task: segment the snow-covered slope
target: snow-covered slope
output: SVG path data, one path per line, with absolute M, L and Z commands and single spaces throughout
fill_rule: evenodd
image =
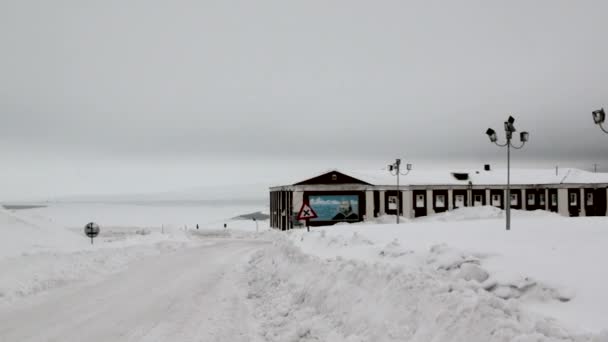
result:
M 53 222 L 47 219 L 21 216 L 0 207 L 0 233 L 2 237 L 0 240 L 0 259 L 6 257 L 19 255 L 22 253 L 34 253 L 44 251 L 70 250 L 87 241 L 75 233 L 59 227 Z

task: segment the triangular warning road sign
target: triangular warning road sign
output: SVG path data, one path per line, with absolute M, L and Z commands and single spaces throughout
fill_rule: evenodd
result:
M 318 217 L 314 210 L 308 205 L 308 204 L 304 203 L 301 208 L 298 215 L 298 220 L 313 219 Z

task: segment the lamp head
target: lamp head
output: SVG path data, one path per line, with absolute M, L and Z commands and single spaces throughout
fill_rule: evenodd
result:
M 601 108 L 601 109 L 593 111 L 592 114 L 593 115 L 594 123 L 599 125 L 600 124 L 604 123 L 605 119 L 605 113 L 603 108 Z
M 513 124 L 514 120 L 512 117 L 509 117 L 509 120 L 504 123 L 504 127 L 506 132 L 516 132 L 516 130 Z
M 412 170 L 412 164 L 407 164 L 406 167 L 407 170 L 410 171 Z
M 520 133 L 520 138 L 521 142 L 525 143 L 526 142 L 528 141 L 529 137 L 529 133 L 524 131 Z
M 489 128 L 488 129 L 486 132 L 486 133 L 491 141 L 493 143 L 497 141 L 497 137 L 496 133 L 493 129 Z

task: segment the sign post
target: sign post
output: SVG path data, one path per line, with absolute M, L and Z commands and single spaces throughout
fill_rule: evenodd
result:
M 309 233 L 310 229 L 309 220 L 312 219 L 317 218 L 318 216 L 312 208 L 306 203 L 304 203 L 301 208 L 298 215 L 298 220 L 305 220 L 306 222 L 307 230 Z
M 87 236 L 91 238 L 91 244 L 93 244 L 93 239 L 99 234 L 100 230 L 99 225 L 93 222 L 90 222 L 85 226 L 84 231 Z

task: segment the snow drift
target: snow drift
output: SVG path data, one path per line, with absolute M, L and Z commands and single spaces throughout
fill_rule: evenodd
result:
M 372 264 L 362 261 L 337 258 L 324 260 L 303 253 L 287 241 L 278 238 L 273 247 L 258 252 L 249 263 L 249 297 L 257 308 L 256 312 L 262 322 L 260 333 L 266 341 L 345 341 L 352 342 L 375 341 L 481 341 L 607 341 L 608 335 L 603 336 L 569 332 L 552 319 L 522 311 L 515 302 L 502 300 L 473 282 L 457 281 L 442 273 L 401 265 L 397 266 L 380 263 Z

